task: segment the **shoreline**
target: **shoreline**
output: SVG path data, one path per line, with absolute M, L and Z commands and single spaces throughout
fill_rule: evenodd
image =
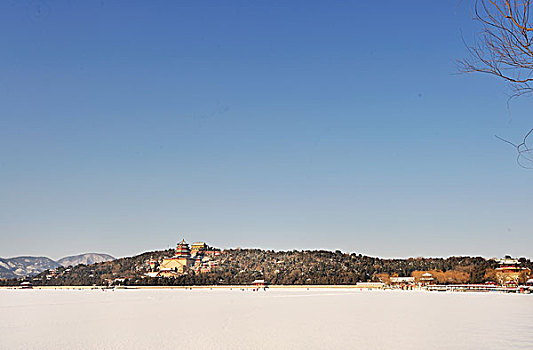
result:
M 103 285 L 99 285 L 95 286 L 35 286 L 26 289 L 108 289 L 186 289 L 262 289 L 265 287 L 258 287 L 250 285 L 202 285 L 180 286 L 113 286 L 111 287 Z M 266 289 L 322 289 L 326 288 L 339 289 L 386 289 L 384 288 L 370 287 L 366 286 L 346 285 L 268 285 Z M 0 289 L 25 289 L 18 286 L 0 286 Z
M 251 285 L 204 285 L 200 286 L 195 286 L 99 286 L 34 286 L 31 288 L 23 288 L 19 286 L 0 286 L 0 290 L 208 290 L 259 290 L 263 289 L 282 290 L 321 290 L 328 289 L 358 291 L 386 291 L 419 292 L 429 292 L 433 294 L 448 293 L 452 293 L 511 294 L 533 294 L 531 289 L 525 291 L 517 289 L 490 289 L 492 290 L 483 289 L 469 288 L 465 285 L 461 286 L 467 288 L 455 288 L 451 285 L 441 289 L 429 289 L 425 287 L 415 287 L 407 289 L 384 287 L 378 287 L 374 285 L 270 285 L 265 288 Z

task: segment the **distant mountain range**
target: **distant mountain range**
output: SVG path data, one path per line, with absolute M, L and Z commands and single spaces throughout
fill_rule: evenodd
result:
M 116 259 L 109 254 L 89 253 L 77 255 L 65 257 L 56 261 L 46 257 L 37 257 L 25 256 L 10 258 L 0 258 L 0 278 L 14 278 L 35 275 L 49 269 L 54 269 L 61 266 L 75 266 L 81 264 L 86 264 L 86 265 L 113 260 Z
M 102 262 L 114 260 L 116 259 L 112 256 L 107 254 L 91 253 L 85 253 L 87 254 L 82 254 L 74 256 L 70 256 L 62 258 L 57 261 L 60 265 L 65 267 L 68 266 L 75 266 L 81 264 L 89 265 Z

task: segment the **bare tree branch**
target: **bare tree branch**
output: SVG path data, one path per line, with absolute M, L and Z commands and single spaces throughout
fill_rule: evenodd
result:
M 459 71 L 464 73 L 479 72 L 496 76 L 508 82 L 514 92 L 509 99 L 528 94 L 533 94 L 533 22 L 529 15 L 533 5 L 533 0 L 475 0 L 474 9 L 474 19 L 481 23 L 482 28 L 475 43 L 471 45 L 465 44 L 470 54 L 468 58 L 458 61 Z M 533 169 L 533 152 L 527 143 L 528 139 L 533 133 L 533 128 L 525 136 L 520 144 L 516 144 L 497 136 L 496 138 L 513 146 L 517 151 L 517 162 L 521 167 Z
M 475 19 L 482 24 L 482 30 L 479 34 L 478 40 L 472 45 L 467 45 L 470 54 L 469 58 L 458 61 L 460 71 L 465 73 L 474 72 L 486 73 L 500 77 L 510 83 L 516 96 L 533 93 L 533 87 L 529 84 L 533 82 L 533 28 L 530 23 L 529 15 L 532 4 L 531 0 L 476 0 L 474 8 Z
M 530 148 L 527 143 L 528 139 L 533 133 L 533 127 L 524 137 L 520 144 L 515 144 L 497 135 L 494 136 L 500 140 L 513 146 L 517 151 L 517 157 L 516 161 L 519 166 L 526 169 L 533 169 L 533 149 Z

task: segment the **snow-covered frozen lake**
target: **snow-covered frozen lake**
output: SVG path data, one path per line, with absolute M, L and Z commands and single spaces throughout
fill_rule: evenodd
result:
M 533 349 L 533 295 L 462 293 L 442 293 L 395 291 L 364 291 L 345 289 L 291 289 L 287 288 L 255 292 L 224 289 L 117 290 L 113 291 L 89 290 L 0 290 L 0 349 L 218 349 L 467 349 Z

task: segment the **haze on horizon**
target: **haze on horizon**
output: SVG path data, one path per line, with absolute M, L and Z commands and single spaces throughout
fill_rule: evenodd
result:
M 55 258 L 87 252 L 102 252 L 118 257 L 174 246 L 179 239 L 206 241 L 215 247 L 254 247 L 279 250 L 330 249 L 384 257 L 475 255 L 497 258 L 506 254 L 531 257 L 533 217 L 531 207 L 533 173 L 516 165 L 514 150 L 493 135 L 519 141 L 530 127 L 531 98 L 516 99 L 507 110 L 508 89 L 499 79 L 481 75 L 457 75 L 456 60 L 467 55 L 461 35 L 468 41 L 478 29 L 471 20 L 471 3 L 454 1 L 417 1 L 405 2 L 384 1 L 378 6 L 365 2 L 234 2 L 224 5 L 214 1 L 102 2 L 0 2 L 0 257 L 32 255 Z

